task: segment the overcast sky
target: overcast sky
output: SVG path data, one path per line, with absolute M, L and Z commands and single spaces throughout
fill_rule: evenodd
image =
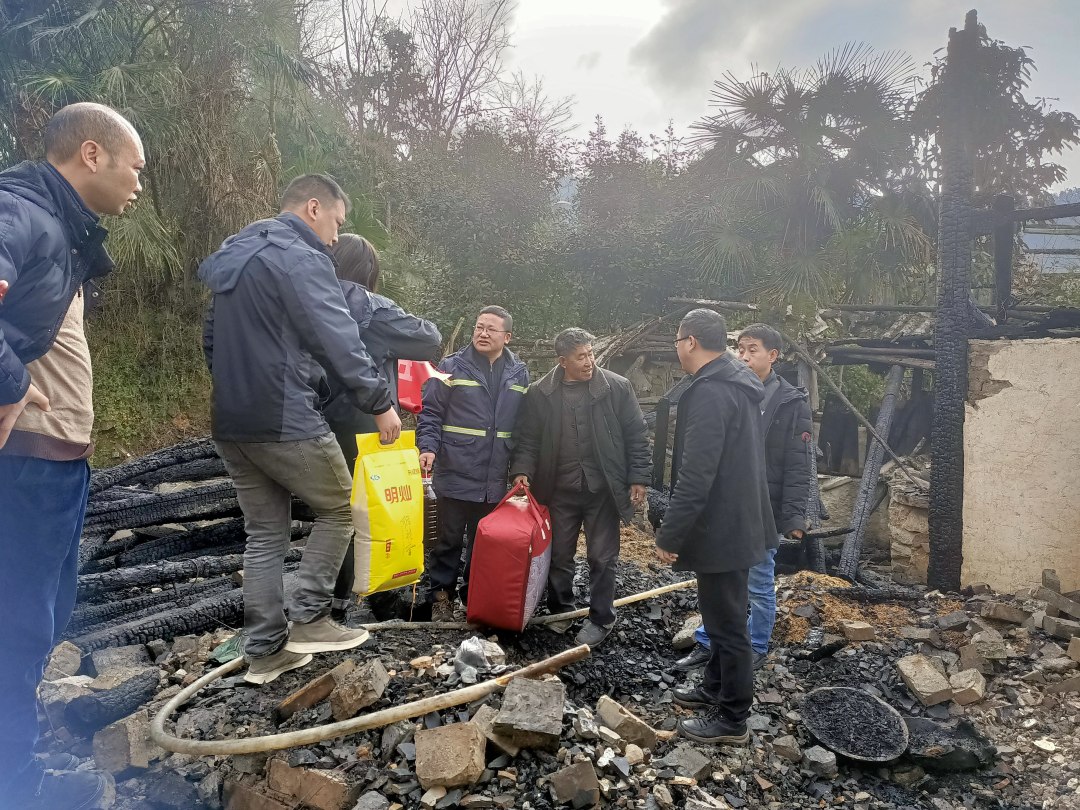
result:
M 848 42 L 864 42 L 879 51 L 902 49 L 922 68 L 946 42 L 949 27 L 962 27 L 965 14 L 975 0 L 645 0 L 518 0 L 509 67 L 542 77 L 551 96 L 575 96 L 576 137 L 584 137 L 595 114 L 602 115 L 611 136 L 628 125 L 643 134 L 660 134 L 670 118 L 680 132 L 709 111 L 710 84 L 728 70 L 744 78 L 754 64 L 762 69 L 808 66 L 823 54 Z M 976 6 L 990 36 L 1014 46 L 1027 46 L 1036 66 L 1028 96 L 1051 98 L 1056 106 L 1080 115 L 1080 0 L 984 0 Z M 1074 150 L 1057 159 L 1071 170 L 1065 186 L 1080 186 L 1080 151 Z

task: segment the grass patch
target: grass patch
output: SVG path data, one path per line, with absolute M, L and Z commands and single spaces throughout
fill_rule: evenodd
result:
M 93 436 L 96 450 L 90 464 L 95 467 L 107 467 L 169 445 L 188 437 L 206 435 L 209 430 L 210 379 L 204 363 L 201 346 L 201 321 L 172 311 L 125 312 L 107 301 L 101 312 L 87 323 L 87 334 L 93 362 L 95 422 Z

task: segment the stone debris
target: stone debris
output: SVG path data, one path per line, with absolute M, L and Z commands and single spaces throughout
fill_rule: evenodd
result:
M 1075 637 L 1070 640 L 1067 652 L 1068 657 L 1075 661 L 1080 662 L 1080 637 Z
M 389 675 L 381 661 L 377 657 L 341 675 L 339 679 L 335 678 L 335 684 L 329 698 L 334 719 L 340 721 L 352 718 L 362 709 L 371 705 L 381 698 L 389 682 Z
M 416 774 L 421 786 L 426 790 L 435 787 L 449 788 L 469 785 L 477 781 L 485 770 L 485 749 L 487 740 L 477 723 L 467 722 L 418 731 L 415 736 L 416 754 Z
M 1080 637 L 1080 622 L 1062 618 L 1053 617 L 1046 615 L 1043 619 L 1042 624 L 1042 628 L 1046 633 L 1059 639 L 1070 640 L 1075 637 Z
M 834 753 L 816 745 L 803 751 L 803 759 L 805 766 L 814 773 L 823 778 L 830 779 L 835 778 L 838 774 L 837 760 Z
M 149 735 L 149 713 L 144 709 L 111 724 L 94 735 L 92 746 L 94 761 L 97 767 L 115 774 L 131 768 L 147 769 L 150 765 L 152 745 Z
M 793 763 L 797 763 L 801 761 L 803 755 L 797 740 L 792 735 L 785 735 L 774 740 L 772 744 L 773 752 L 777 755 Z
M 980 614 L 982 617 L 1016 624 L 1022 624 L 1032 615 L 1032 611 L 1027 611 L 1015 605 L 1008 604 L 997 602 L 988 602 L 983 605 Z
M 701 626 L 701 618 L 699 614 L 693 613 L 685 619 L 682 626 L 673 638 L 672 643 L 673 648 L 677 650 L 687 649 L 691 647 L 695 644 L 695 633 L 698 627 Z
M 866 622 L 851 620 L 842 620 L 840 623 L 840 628 L 844 636 L 847 640 L 855 642 L 868 641 L 873 641 L 876 637 L 876 631 L 873 625 Z
M 677 774 L 690 779 L 699 780 L 703 779 L 712 772 L 712 761 L 710 757 L 706 756 L 700 751 L 688 744 L 681 744 L 664 757 L 655 761 L 656 765 L 675 770 Z
M 944 616 L 939 617 L 936 621 L 938 629 L 943 632 L 951 632 L 962 631 L 966 629 L 970 620 L 968 615 L 963 611 L 955 611 Z
M 986 682 L 981 672 L 975 669 L 968 669 L 955 674 L 950 678 L 949 683 L 952 690 L 952 700 L 961 705 L 967 705 L 983 699 L 986 689 Z
M 556 804 L 570 804 L 575 808 L 592 807 L 600 802 L 600 785 L 595 771 L 591 762 L 583 761 L 562 769 L 553 774 L 550 780 L 552 797 Z
M 319 810 L 351 810 L 359 795 L 359 789 L 350 783 L 344 776 L 333 771 L 316 770 L 302 767 L 293 768 L 283 759 L 270 760 L 268 772 L 268 788 Z
M 633 714 L 619 703 L 604 695 L 597 702 L 596 711 L 602 723 L 613 730 L 628 742 L 632 742 L 644 749 L 655 750 L 657 741 L 656 732 L 649 725 Z
M 488 741 L 501 751 L 511 757 L 516 757 L 522 748 L 515 743 L 512 736 L 495 731 L 494 726 L 498 711 L 489 705 L 485 705 L 480 707 L 472 718 L 472 722 L 479 727 Z
M 494 730 L 500 734 L 508 736 L 520 747 L 558 749 L 562 728 L 563 707 L 566 699 L 566 690 L 561 681 L 540 681 L 517 677 L 508 685 L 503 697 L 502 708 L 494 722 Z
M 948 680 L 934 665 L 933 660 L 924 655 L 918 654 L 900 659 L 897 663 L 899 674 L 913 695 L 925 706 L 931 706 L 949 700 L 952 696 L 952 689 Z
M 55 647 L 50 655 L 44 674 L 44 681 L 55 681 L 60 679 L 77 675 L 82 665 L 82 654 L 78 647 L 67 641 L 65 641 Z
M 336 686 L 349 674 L 354 670 L 356 665 L 352 658 L 346 660 L 328 672 L 310 681 L 302 688 L 289 696 L 278 705 L 278 713 L 282 719 L 286 720 L 301 709 L 308 709 L 316 705 L 331 695 Z

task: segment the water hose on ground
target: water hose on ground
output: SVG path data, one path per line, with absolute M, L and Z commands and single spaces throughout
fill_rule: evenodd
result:
M 168 751 L 199 756 L 256 753 L 312 744 L 440 711 L 476 700 L 506 687 L 511 680 L 520 677 L 533 678 L 549 673 L 588 657 L 591 651 L 588 645 L 581 645 L 515 671 L 483 683 L 382 710 L 347 720 L 313 728 L 264 736 L 229 740 L 192 740 L 178 738 L 165 731 L 164 724 L 171 715 L 206 685 L 240 668 L 245 663 L 243 658 L 237 658 L 201 677 L 174 697 L 155 715 L 150 728 L 152 742 Z

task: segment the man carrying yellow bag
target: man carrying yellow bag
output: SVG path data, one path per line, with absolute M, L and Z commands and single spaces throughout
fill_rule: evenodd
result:
M 357 435 L 358 456 L 356 464 L 352 497 L 352 511 L 355 530 L 354 541 L 355 571 L 354 591 L 364 595 L 411 585 L 419 580 L 424 568 L 423 521 L 424 498 L 419 460 L 414 431 L 403 431 L 399 439 L 390 445 L 381 444 L 379 433 Z

